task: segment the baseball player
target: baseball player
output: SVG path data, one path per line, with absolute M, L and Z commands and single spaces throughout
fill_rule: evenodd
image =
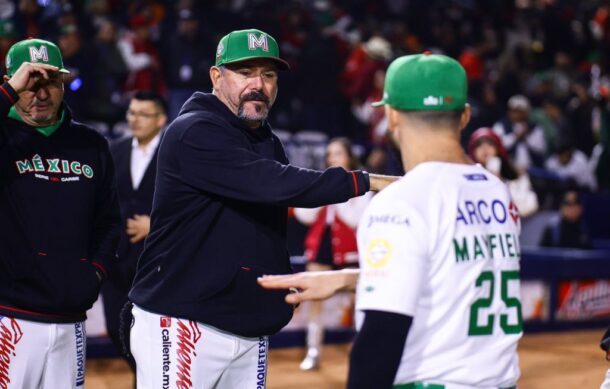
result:
M 288 64 L 280 58 L 278 46 L 274 38 L 258 29 L 232 31 L 219 41 L 215 65 L 209 70 L 214 93 L 196 92 L 184 105 L 178 118 L 170 124 L 161 142 L 158 154 L 157 176 L 151 216 L 151 230 L 139 261 L 134 282 L 129 296 L 134 305 L 130 345 L 136 361 L 138 388 L 265 388 L 266 379 L 268 336 L 280 330 L 292 317 L 293 309 L 284 303 L 285 291 L 265 291 L 256 284 L 257 277 L 263 274 L 283 274 L 291 271 L 286 245 L 287 207 L 311 207 L 344 202 L 371 189 L 377 190 L 394 180 L 336 167 L 321 171 L 302 169 L 289 165 L 282 146 L 266 119 L 276 97 L 279 70 L 288 70 Z
M 478 388 L 514 388 L 519 375 L 517 343 L 522 334 L 522 320 L 519 296 L 519 241 L 520 219 L 506 186 L 495 176 L 479 165 L 472 164 L 460 147 L 460 131 L 468 123 L 470 110 L 466 103 L 467 81 L 465 71 L 458 62 L 446 56 L 427 54 L 399 57 L 389 66 L 382 101 L 377 105 L 385 105 L 391 136 L 399 145 L 407 175 L 374 198 L 359 223 L 358 242 L 361 269 L 357 287 L 358 333 L 351 353 L 348 388 L 436 388 L 455 389 Z M 268 287 L 295 286 L 307 288 L 308 298 L 322 297 L 336 289 L 355 285 L 356 272 L 304 277 L 295 276 L 290 280 L 272 277 L 260 282 Z M 330 281 L 323 291 L 308 290 L 320 280 Z
M 114 260 L 119 231 L 119 207 L 116 194 L 113 165 L 106 140 L 95 131 L 73 120 L 69 109 L 63 102 L 63 86 L 62 73 L 66 73 L 59 49 L 52 42 L 29 38 L 10 47 L 6 60 L 7 74 L 0 88 L 0 363 L 0 388 L 84 388 L 85 375 L 86 333 L 84 323 L 87 311 L 97 298 L 102 281 L 107 277 L 110 262 Z

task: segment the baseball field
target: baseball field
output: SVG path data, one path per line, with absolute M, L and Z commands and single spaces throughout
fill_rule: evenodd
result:
M 525 335 L 520 344 L 519 351 L 522 374 L 518 388 L 523 389 L 580 389 L 599 388 L 606 371 L 610 366 L 604 359 L 598 343 L 603 330 Z M 277 349 L 270 352 L 268 389 L 301 389 L 305 388 L 328 389 L 344 388 L 347 374 L 347 361 L 350 345 L 335 345 L 325 347 L 320 370 L 313 372 L 304 372 L 299 370 L 298 365 L 302 358 L 303 350 L 296 348 Z M 86 384 L 87 389 L 131 389 L 133 377 L 126 364 L 116 358 L 112 360 L 88 360 Z

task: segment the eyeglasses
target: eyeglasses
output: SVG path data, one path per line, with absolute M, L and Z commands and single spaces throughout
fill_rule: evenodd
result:
M 563 200 L 562 205 L 567 206 L 580 206 L 581 204 L 580 202 L 576 201 L 564 201 Z
M 129 110 L 127 110 L 126 115 L 127 118 L 132 118 L 141 117 L 147 119 L 151 119 L 161 114 L 160 112 L 152 113 L 140 112 Z

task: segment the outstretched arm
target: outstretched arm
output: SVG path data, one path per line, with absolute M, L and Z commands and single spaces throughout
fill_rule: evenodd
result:
M 400 176 L 391 176 L 375 174 L 369 174 L 370 186 L 370 191 L 381 191 L 386 187 L 400 178 Z
M 300 293 L 291 293 L 286 296 L 286 302 L 294 305 L 304 301 L 315 300 L 323 300 L 328 298 L 337 292 L 343 290 L 354 291 L 357 284 L 359 274 L 359 270 L 355 269 L 346 269 L 334 271 L 304 272 L 286 275 L 276 275 L 259 277 L 258 281 L 261 286 L 268 289 L 282 289 L 297 288 Z
M 180 117 L 171 125 L 187 127 L 179 139 L 179 150 L 175 155 L 182 178 L 187 185 L 202 192 L 214 194 L 226 198 L 254 203 L 272 204 L 276 206 L 309 208 L 344 202 L 353 197 L 361 196 L 370 189 L 369 174 L 361 171 L 347 171 L 340 167 L 331 167 L 323 171 L 300 168 L 274 159 L 262 156 L 253 149 L 238 131 L 230 131 L 204 114 L 192 121 L 183 121 Z

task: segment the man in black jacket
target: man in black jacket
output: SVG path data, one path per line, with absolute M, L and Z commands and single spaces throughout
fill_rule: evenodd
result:
M 108 275 L 111 263 L 115 261 L 119 221 L 119 207 L 116 194 L 113 165 L 106 140 L 94 130 L 74 121 L 68 108 L 63 102 L 62 72 L 66 74 L 59 49 L 52 42 L 36 39 L 29 39 L 13 44 L 6 57 L 7 74 L 0 88 L 0 237 L 0 361 L 0 387 L 37 388 L 82 388 L 84 384 L 85 346 L 86 334 L 84 326 L 85 313 L 97 298 L 101 283 Z
M 197 92 L 185 103 L 178 118 L 170 124 L 161 143 L 150 234 L 139 262 L 134 284 L 129 296 L 134 303 L 134 324 L 131 331 L 131 348 L 137 363 L 137 381 L 143 387 L 265 388 L 268 336 L 274 334 L 290 321 L 294 309 L 284 303 L 285 292 L 264 290 L 257 285 L 256 278 L 264 274 L 291 273 L 286 244 L 287 207 L 313 207 L 342 202 L 370 190 L 378 190 L 393 180 L 359 171 L 346 171 L 342 168 L 330 168 L 323 172 L 303 169 L 289 165 L 280 141 L 272 132 L 266 118 L 277 94 L 278 70 L 288 70 L 288 64 L 279 57 L 278 45 L 272 36 L 258 30 L 233 31 L 221 39 L 216 52 L 216 64 L 209 70 L 213 86 L 213 94 Z
M 119 350 L 123 349 L 119 333 L 121 310 L 127 301 L 127 296 L 135 274 L 137 261 L 144 247 L 144 241 L 150 230 L 150 214 L 152 206 L 157 160 L 157 153 L 162 131 L 167 121 L 166 101 L 155 92 L 139 91 L 132 96 L 126 115 L 127 122 L 133 136 L 118 141 L 110 147 L 116 170 L 118 195 L 121 209 L 122 231 L 119 242 L 118 251 L 118 259 L 112 276 L 104 285 L 102 292 L 107 331 L 112 341 Z M 130 364 L 134 369 L 136 364 L 130 359 Z
M 543 232 L 540 245 L 544 247 L 554 247 L 584 249 L 592 249 L 591 239 L 587 231 L 586 225 L 582 219 L 583 211 L 583 206 L 578 192 L 571 190 L 564 193 L 559 214 L 549 220 Z

